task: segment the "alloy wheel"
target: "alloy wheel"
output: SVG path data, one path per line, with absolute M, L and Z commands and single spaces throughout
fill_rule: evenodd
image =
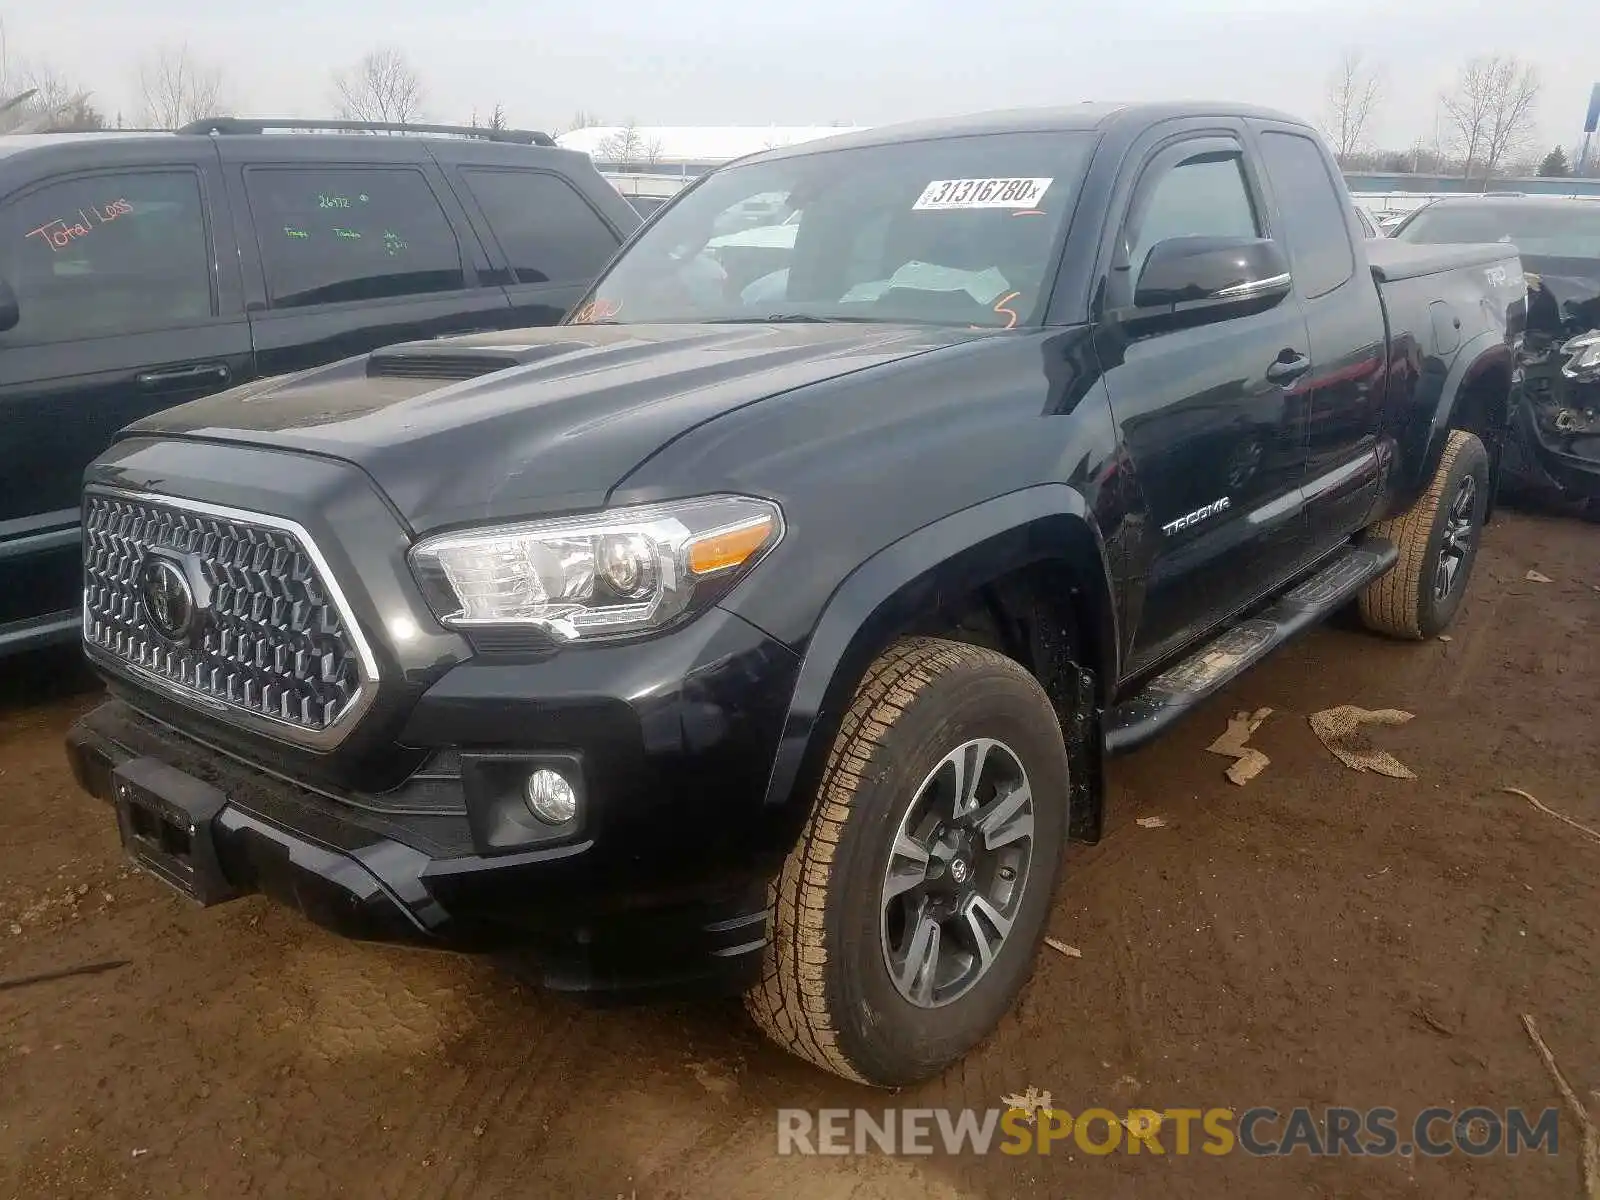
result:
M 1001 741 L 982 738 L 967 741 L 944 756 L 918 787 L 896 830 L 881 893 L 881 938 L 884 961 L 899 994 L 917 1007 L 936 1008 L 955 1001 L 968 992 L 992 966 L 1010 932 L 1024 894 L 1033 855 L 1034 803 L 1027 774 L 1015 752 Z
M 1469 474 L 1463 476 L 1448 510 L 1434 580 L 1434 596 L 1436 601 L 1443 601 L 1453 592 L 1465 574 L 1466 563 L 1472 552 L 1473 539 L 1476 535 L 1478 483 L 1475 477 Z

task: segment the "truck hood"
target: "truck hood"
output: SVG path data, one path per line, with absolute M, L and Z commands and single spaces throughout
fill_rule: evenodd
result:
M 760 400 L 983 335 L 954 329 L 830 323 L 826 324 L 578 326 L 525 330 L 404 344 L 299 374 L 258 382 L 156 414 L 124 430 L 123 437 L 175 437 L 253 444 L 329 456 L 356 464 L 374 479 L 415 530 L 509 516 L 599 507 L 613 488 L 660 447 L 708 420 Z

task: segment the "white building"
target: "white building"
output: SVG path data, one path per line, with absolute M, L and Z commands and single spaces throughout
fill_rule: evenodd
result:
M 697 175 L 740 156 L 764 150 L 787 146 L 819 138 L 856 131 L 860 126 L 728 126 L 724 127 L 606 126 L 573 130 L 557 136 L 556 141 L 563 147 L 587 152 L 601 168 L 650 168 L 653 173 Z
M 659 202 L 673 194 L 691 180 L 737 157 L 859 130 L 859 126 L 729 126 L 719 127 L 625 126 L 597 126 L 569 131 L 555 138 L 561 146 L 589 154 L 602 174 L 624 195 L 636 200 L 649 198 Z

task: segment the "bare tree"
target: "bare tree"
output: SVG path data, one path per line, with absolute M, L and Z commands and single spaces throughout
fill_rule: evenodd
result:
M 579 109 L 574 114 L 566 127 L 565 132 L 569 132 L 583 129 L 600 127 L 603 123 L 599 115 L 589 110 Z
M 106 120 L 90 101 L 90 93 L 78 87 L 47 64 L 15 62 L 11 59 L 4 24 L 0 20 L 0 132 L 48 132 L 102 129 Z
M 1600 156 L 1592 145 L 1593 137 L 1585 137 L 1574 144 L 1567 152 L 1567 157 L 1572 169 L 1571 174 L 1575 177 L 1591 177 L 1596 174 L 1597 160 Z
M 1493 177 L 1512 155 L 1526 147 L 1533 134 L 1536 106 L 1541 84 L 1536 67 L 1512 56 L 1492 56 L 1473 59 L 1462 67 L 1454 92 L 1442 98 L 1443 109 L 1452 129 L 1454 148 L 1463 160 L 1462 177 L 1470 180 L 1476 175 L 1486 181 Z
M 502 104 L 496 103 L 490 115 L 487 125 L 488 130 L 501 131 L 509 129 L 509 122 Z
M 106 128 L 106 118 L 93 104 L 89 92 L 79 88 L 48 67 L 37 66 L 25 72 L 23 78 L 35 91 L 27 106 L 31 113 L 26 127 L 31 131 L 50 132 L 94 131 Z
M 423 116 L 423 87 L 420 77 L 401 51 L 391 48 L 370 51 L 352 69 L 337 73 L 334 78 L 335 101 L 340 115 L 348 119 L 389 123 L 415 122 Z
M 222 115 L 222 73 L 220 69 L 193 56 L 186 45 L 162 47 L 141 63 L 137 71 L 143 122 L 155 128 L 173 129 L 203 118 Z
M 1332 145 L 1338 161 L 1343 165 L 1362 148 L 1370 122 L 1382 98 L 1383 78 L 1379 69 L 1367 63 L 1359 50 L 1349 49 L 1342 56 L 1338 67 L 1329 78 L 1326 99 L 1326 107 L 1322 128 Z
M 663 153 L 660 140 L 645 137 L 635 122 L 631 121 L 605 138 L 596 146 L 594 156 L 604 162 L 614 163 L 621 170 L 633 170 L 654 168 Z

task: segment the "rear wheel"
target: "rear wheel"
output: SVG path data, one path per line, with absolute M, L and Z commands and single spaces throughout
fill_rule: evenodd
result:
M 811 818 L 774 887 L 775 928 L 761 984 L 746 994 L 746 1007 L 762 1030 L 795 1054 L 846 1078 L 881 1086 L 905 1085 L 938 1073 L 987 1035 L 1008 1011 L 1031 972 L 1056 883 L 1068 828 L 1068 761 L 1057 715 L 1039 684 L 1019 664 L 993 651 L 942 640 L 912 638 L 889 649 L 869 670 L 835 741 Z
M 1399 551 L 1399 560 L 1393 569 L 1366 587 L 1359 600 L 1361 618 L 1369 628 L 1396 637 L 1418 639 L 1435 636 L 1450 624 L 1462 603 L 1475 560 L 1489 498 L 1489 460 L 1483 444 L 1473 433 L 1452 431 L 1429 489 L 1406 513 L 1373 526 L 1372 533 L 1393 540 Z

